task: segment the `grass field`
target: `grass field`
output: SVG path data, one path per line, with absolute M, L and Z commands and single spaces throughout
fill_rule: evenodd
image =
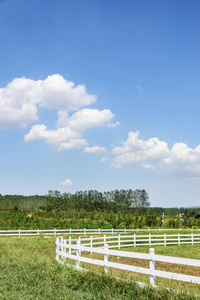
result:
M 55 238 L 45 238 L 41 237 L 35 238 L 20 238 L 2 237 L 0 240 L 0 299 L 65 299 L 109 299 L 107 300 L 116 299 L 194 299 L 198 298 L 190 294 L 170 292 L 164 289 L 140 288 L 133 280 L 139 280 L 132 273 L 131 277 L 132 281 L 118 280 L 114 278 L 115 274 L 107 275 L 98 275 L 92 272 L 80 272 L 59 264 L 55 261 Z M 188 257 L 196 258 L 200 259 L 200 245 L 190 246 L 155 247 L 158 254 Z M 129 249 L 129 251 L 133 251 L 148 252 L 148 248 L 144 247 L 140 248 Z M 123 275 L 124 279 L 127 276 Z

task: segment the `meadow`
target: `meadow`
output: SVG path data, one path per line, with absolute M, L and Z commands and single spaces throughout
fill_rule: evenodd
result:
M 103 299 L 198 299 L 193 294 L 183 293 L 178 293 L 161 288 L 155 289 L 148 287 L 142 288 L 137 285 L 135 281 L 141 279 L 133 274 L 121 274 L 122 279 L 119 280 L 115 278 L 117 274 L 115 272 L 108 275 L 94 273 L 95 269 L 88 272 L 81 272 L 67 266 L 58 264 L 55 259 L 55 237 L 48 238 L 42 237 L 27 238 L 3 237 L 0 240 L 0 279 L 1 283 L 0 290 L 0 299 Z M 200 245 L 190 246 L 183 246 L 156 247 L 156 253 L 169 255 L 196 258 L 200 260 Z M 129 251 L 133 251 L 148 252 L 147 247 L 133 249 L 129 248 Z M 192 290 L 180 285 L 178 289 L 182 289 L 187 292 Z M 195 287 L 192 293 L 197 292 Z

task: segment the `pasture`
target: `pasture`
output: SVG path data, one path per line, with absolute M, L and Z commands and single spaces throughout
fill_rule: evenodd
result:
M 95 299 L 174 299 L 196 299 L 195 295 L 183 293 L 177 293 L 163 289 L 154 289 L 149 287 L 141 288 L 134 281 L 140 279 L 133 274 L 122 274 L 114 272 L 108 275 L 91 272 L 80 272 L 66 266 L 58 264 L 55 259 L 55 237 L 48 238 L 40 237 L 23 237 L 19 238 L 13 237 L 0 237 L 0 278 L 1 282 L 0 291 L 0 299 Z M 156 253 L 167 255 L 179 256 L 200 259 L 200 245 L 181 245 L 183 246 L 156 247 Z M 196 293 L 198 287 L 192 289 L 187 286 L 178 286 L 187 292 Z M 141 247 L 133 250 L 139 252 L 148 252 L 149 247 Z M 115 275 L 119 275 L 123 278 L 120 280 L 115 279 Z M 128 251 L 134 251 L 129 247 Z M 95 267 L 90 270 L 96 271 Z M 124 280 L 129 279 L 129 281 Z

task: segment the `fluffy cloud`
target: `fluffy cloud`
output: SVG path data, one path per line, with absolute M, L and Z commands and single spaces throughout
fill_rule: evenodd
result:
M 103 147 L 95 146 L 91 147 L 86 147 L 83 152 L 88 153 L 93 153 L 91 154 L 96 153 L 102 153 L 103 152 L 104 153 L 108 151 Z
M 73 184 L 71 180 L 72 179 L 66 179 L 66 180 L 61 182 L 60 185 L 65 186 L 72 186 Z
M 126 141 L 122 143 L 118 146 L 113 148 L 112 153 L 114 157 L 112 165 L 119 168 L 132 163 L 140 163 L 143 168 L 150 169 L 163 173 L 194 173 L 200 173 L 200 145 L 194 149 L 190 148 L 184 143 L 175 143 L 170 150 L 166 142 L 161 141 L 157 138 L 151 138 L 146 141 L 139 138 L 139 132 L 130 132 Z
M 61 126 L 65 125 L 64 126 L 68 125 L 72 130 L 77 131 L 83 131 L 89 128 L 94 127 L 107 125 L 107 123 L 111 121 L 114 116 L 114 115 L 109 109 L 105 109 L 101 111 L 97 110 L 99 109 L 94 109 L 86 108 L 75 112 L 69 119 L 66 113 L 67 112 L 59 111 L 58 116 L 59 118 L 56 125 Z
M 87 141 L 81 137 L 85 130 L 91 127 L 106 126 L 108 122 L 110 122 L 114 115 L 111 111 L 107 109 L 100 111 L 96 109 L 92 109 L 86 108 L 88 109 L 83 109 L 76 112 L 69 118 L 67 113 L 63 111 L 58 111 L 58 116 L 59 118 L 57 122 L 57 129 L 53 130 L 47 130 L 47 128 L 44 124 L 32 126 L 28 134 L 25 135 L 25 140 L 26 142 L 44 139 L 45 142 L 55 145 L 59 150 L 67 150 L 75 148 L 81 148 L 87 146 Z M 64 127 L 58 127 L 62 125 Z
M 76 110 L 84 106 L 90 105 L 96 101 L 96 96 L 87 94 L 84 84 L 75 86 L 73 82 L 65 80 L 60 74 L 56 74 L 51 76 L 50 76 L 44 80 L 35 81 L 27 78 L 17 78 L 15 79 L 5 87 L 0 89 L 0 128 L 4 129 L 5 128 L 24 127 L 38 120 L 38 114 L 37 116 L 38 107 L 44 107 L 48 109 L 52 109 L 69 111 Z
M 25 128 L 30 124 L 38 121 L 38 110 L 42 107 L 46 109 L 50 109 L 57 110 L 58 118 L 55 129 L 47 129 L 46 124 L 39 124 L 33 125 L 29 132 L 25 135 L 24 140 L 27 142 L 39 140 L 44 140 L 45 142 L 56 146 L 58 150 L 66 150 L 76 148 L 84 148 L 88 143 L 82 136 L 85 130 L 101 126 L 108 126 L 115 127 L 119 123 L 110 123 L 115 115 L 108 109 L 101 110 L 81 107 L 93 104 L 96 100 L 96 96 L 87 94 L 84 84 L 75 86 L 73 82 L 65 80 L 61 75 L 57 74 L 49 76 L 44 80 L 37 81 L 25 78 L 16 78 L 4 88 L 0 89 L 0 129 L 21 127 Z

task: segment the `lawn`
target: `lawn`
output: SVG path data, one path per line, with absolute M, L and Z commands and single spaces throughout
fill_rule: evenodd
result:
M 170 292 L 164 289 L 141 288 L 134 282 L 134 276 L 132 276 L 132 281 L 118 280 L 114 278 L 110 275 L 108 276 L 104 274 L 100 275 L 90 272 L 79 272 L 68 267 L 58 264 L 55 259 L 55 238 L 46 238 L 42 237 L 30 238 L 1 237 L 0 240 L 0 279 L 1 283 L 0 288 L 0 299 L 51 299 L 109 299 L 107 300 L 116 299 L 196 299 L 196 297 L 188 294 Z M 137 248 L 137 251 L 145 251 L 145 248 Z M 200 249 L 195 249 L 194 254 Z M 170 255 L 169 251 L 167 254 Z

